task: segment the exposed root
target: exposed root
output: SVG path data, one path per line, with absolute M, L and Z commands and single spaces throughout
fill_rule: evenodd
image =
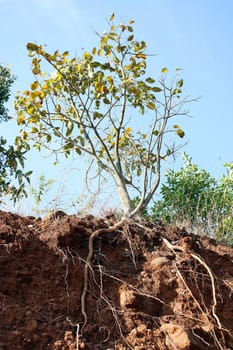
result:
M 198 261 L 206 270 L 210 278 L 211 284 L 212 295 L 212 299 L 213 301 L 211 311 L 212 309 L 212 315 L 214 318 L 217 324 L 219 330 L 222 331 L 223 329 L 222 325 L 216 313 L 217 302 L 216 295 L 216 291 L 215 282 L 213 274 L 211 270 L 204 260 L 198 255 L 190 251 L 187 251 L 184 247 L 176 245 L 174 245 L 168 241 L 165 237 L 161 237 L 166 246 L 176 254 L 176 251 L 184 252 L 184 253 L 188 254 L 194 259 Z M 202 309 L 199 302 L 197 300 L 194 296 L 184 279 L 179 270 L 177 266 L 176 265 L 177 271 L 177 273 L 185 286 L 189 292 L 199 309 L 202 313 L 206 319 L 209 324 L 210 322 L 205 313 Z M 217 337 L 214 329 L 213 328 L 212 334 L 215 342 L 219 349 L 224 350 L 223 346 L 222 346 Z M 222 334 L 222 339 L 224 343 L 224 337 Z
M 100 234 L 105 233 L 110 233 L 115 231 L 121 227 L 126 221 L 127 219 L 123 217 L 122 219 L 112 226 L 108 228 L 102 228 L 95 231 L 90 235 L 88 246 L 88 254 L 85 263 L 84 270 L 83 285 L 83 289 L 81 297 L 81 311 L 84 318 L 84 322 L 81 329 L 81 333 L 83 333 L 83 331 L 88 321 L 86 310 L 86 297 L 88 286 L 88 273 L 91 265 L 91 261 L 93 256 L 94 247 L 93 246 L 95 238 L 97 238 Z

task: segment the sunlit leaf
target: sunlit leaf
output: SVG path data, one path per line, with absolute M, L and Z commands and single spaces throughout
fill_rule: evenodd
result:
M 167 73 L 168 71 L 169 70 L 165 67 L 161 69 L 162 74 L 163 73 Z
M 22 114 L 18 116 L 17 121 L 18 124 L 21 125 L 25 123 L 26 118 L 24 114 Z
M 38 129 L 36 127 L 32 127 L 31 132 L 32 133 L 37 133 L 38 131 Z
M 182 138 L 184 137 L 185 133 L 182 129 L 178 129 L 176 132 L 179 137 Z
M 35 75 L 37 75 L 41 73 L 40 67 L 38 66 L 37 66 L 32 69 L 32 73 Z
M 155 104 L 152 102 L 150 102 L 146 104 L 147 107 L 152 110 L 155 110 Z
M 110 23 L 111 22 L 114 20 L 115 16 L 114 12 L 113 12 L 109 19 Z
M 35 114 L 29 118 L 28 123 L 37 123 L 40 119 L 39 115 Z
M 89 52 L 85 52 L 83 55 L 84 59 L 87 60 L 91 58 L 92 57 Z
M 136 57 L 139 58 L 146 59 L 147 58 L 146 54 L 142 53 L 140 53 L 136 54 Z

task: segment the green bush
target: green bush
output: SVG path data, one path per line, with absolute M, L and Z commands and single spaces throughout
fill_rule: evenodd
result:
M 233 163 L 229 163 L 225 164 L 226 174 L 223 174 L 219 180 L 212 177 L 206 170 L 202 169 L 192 162 L 192 158 L 184 154 L 183 156 L 184 164 L 178 171 L 170 170 L 165 174 L 165 181 L 162 185 L 160 193 L 161 198 L 155 202 L 150 212 L 150 217 L 154 220 L 161 220 L 166 223 L 182 223 L 191 225 L 192 228 L 200 228 L 204 229 L 205 233 L 210 234 L 221 240 L 233 243 L 233 218 L 232 214 L 233 210 Z

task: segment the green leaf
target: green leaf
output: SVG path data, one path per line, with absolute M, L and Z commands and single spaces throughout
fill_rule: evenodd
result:
M 75 148 L 76 154 L 77 152 L 80 156 L 82 153 L 82 152 L 80 148 L 78 147 Z
M 153 87 L 149 89 L 153 90 L 152 91 L 156 92 L 160 92 L 163 90 L 159 87 Z
M 182 93 L 182 90 L 181 89 L 177 89 L 177 88 L 173 90 L 172 94 L 174 95 Z
M 128 41 L 132 41 L 134 39 L 134 35 L 130 35 L 127 39 Z
M 180 79 L 177 83 L 177 87 L 181 88 L 183 85 L 183 79 Z
M 26 48 L 27 46 L 27 50 L 32 51 L 37 51 L 39 47 L 37 47 L 39 46 L 33 43 L 29 43 L 31 42 L 27 43 Z
M 150 83 L 151 84 L 155 82 L 156 81 L 152 78 L 148 77 L 146 80 L 146 82 Z
M 110 104 L 110 101 L 105 97 L 103 100 L 104 103 L 106 104 Z

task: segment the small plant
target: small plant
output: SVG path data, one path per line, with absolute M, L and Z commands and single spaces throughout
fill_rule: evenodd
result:
M 49 179 L 47 180 L 44 174 L 43 174 L 39 176 L 38 181 L 35 186 L 30 186 L 29 192 L 30 192 L 33 197 L 35 205 L 35 208 L 32 209 L 38 216 L 42 214 L 41 213 L 49 211 L 46 209 L 41 208 L 41 206 L 45 197 L 52 185 L 55 181 L 54 179 Z

